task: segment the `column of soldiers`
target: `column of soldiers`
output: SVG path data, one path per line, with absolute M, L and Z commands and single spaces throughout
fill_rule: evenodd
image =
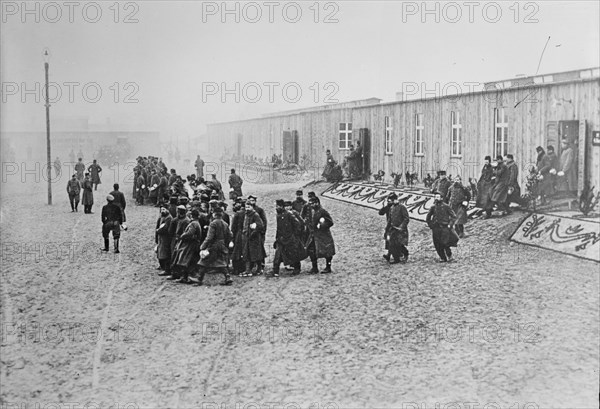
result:
M 257 198 L 251 195 L 246 198 L 240 196 L 235 199 L 232 219 L 227 212 L 227 204 L 219 200 L 217 194 L 213 191 L 211 200 L 206 201 L 203 193 L 199 200 L 183 201 L 160 206 L 160 214 L 156 223 L 155 236 L 159 275 L 181 283 L 202 285 L 206 272 L 213 270 L 225 275 L 222 285 L 232 285 L 231 274 L 243 277 L 259 276 L 264 274 L 266 256 L 265 237 L 267 230 L 267 220 L 265 212 L 257 203 Z M 309 257 L 312 265 L 311 274 L 318 274 L 318 258 L 325 258 L 325 267 L 320 273 L 331 273 L 332 258 L 335 254 L 335 245 L 330 229 L 333 225 L 333 220 L 327 211 L 321 207 L 319 198 L 313 192 L 309 192 L 309 201 L 304 200 L 302 191 L 298 191 L 295 201 L 276 200 L 275 207 L 277 224 L 275 233 L 273 267 L 270 276 L 279 277 L 281 263 L 293 269 L 292 276 L 300 273 L 301 261 Z

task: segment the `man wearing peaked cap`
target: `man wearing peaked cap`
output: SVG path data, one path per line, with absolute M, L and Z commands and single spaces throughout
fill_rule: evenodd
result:
M 264 243 L 267 227 L 267 220 L 265 210 L 256 204 L 257 198 L 254 196 L 249 194 L 247 202 L 253 207 L 253 209 L 260 218 L 262 222 L 262 226 L 263 226 L 261 238 L 262 242 L 261 245 L 264 249 Z M 257 269 L 256 271 L 257 275 L 262 275 L 264 272 L 264 268 L 265 264 L 264 259 L 257 263 Z
M 431 189 L 431 193 L 440 193 L 441 197 L 445 202 L 451 184 L 446 175 L 446 171 L 441 170 L 436 173 L 438 173 L 438 177 L 434 182 Z
M 296 193 L 296 198 L 293 203 L 292 206 L 294 210 L 300 214 L 301 214 L 303 208 L 306 204 L 307 203 L 305 199 L 303 197 L 303 191 L 301 190 L 297 190 Z
M 104 241 L 104 246 L 101 250 L 105 252 L 109 252 L 109 233 L 112 232 L 114 243 L 114 253 L 120 253 L 119 249 L 120 227 L 123 221 L 122 211 L 120 207 L 114 203 L 114 198 L 111 194 L 106 197 L 108 203 L 102 207 L 101 218 L 103 225 L 102 230 L 102 234 Z
M 388 204 L 379 211 L 380 216 L 386 214 L 387 222 L 384 234 L 386 244 L 385 248 L 389 251 L 383 257 L 392 264 L 408 261 L 409 252 L 407 248 L 409 235 L 407 226 L 409 222 L 409 217 L 408 212 L 405 206 L 399 202 L 397 193 L 393 193 L 388 196 Z M 393 256 L 393 261 L 389 260 Z
M 329 213 L 321 207 L 319 198 L 315 196 L 309 199 L 309 203 L 313 210 L 308 225 L 310 232 L 309 234 L 307 250 L 312 262 L 312 267 L 311 274 L 319 273 L 317 261 L 320 258 L 326 258 L 326 268 L 320 273 L 324 274 L 332 272 L 331 267 L 332 259 L 335 254 L 335 244 L 330 229 L 334 223 Z
M 281 262 L 293 268 L 293 275 L 299 274 L 301 265 L 300 263 L 302 259 L 306 258 L 306 251 L 299 237 L 301 226 L 299 221 L 293 213 L 283 208 L 287 204 L 291 209 L 291 201 L 276 200 L 276 217 L 277 225 L 275 241 L 272 246 L 276 250 L 273 261 L 273 268 L 272 275 L 278 278 Z

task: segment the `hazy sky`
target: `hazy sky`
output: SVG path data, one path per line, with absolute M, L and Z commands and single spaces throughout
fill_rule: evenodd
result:
M 2 1 L 1 52 L 2 130 L 45 128 L 43 100 L 36 104 L 34 92 L 26 95 L 23 88 L 35 90 L 36 83 L 44 87 L 42 49 L 50 48 L 50 81 L 59 84 L 62 96 L 52 103 L 51 114 L 58 125 L 63 117 L 89 117 L 92 122 L 126 124 L 133 129 L 161 131 L 162 138 L 203 134 L 207 123 L 248 118 L 266 113 L 325 104 L 328 97 L 342 101 L 377 97 L 389 102 L 409 83 L 425 84 L 432 91 L 438 81 L 441 91 L 446 83 L 483 82 L 535 74 L 547 37 L 551 36 L 541 63 L 540 74 L 600 65 L 599 1 L 485 2 L 403 2 L 397 1 L 277 2 L 227 2 L 231 14 L 223 15 L 223 2 L 161 1 L 107 2 L 73 2 L 73 7 L 59 1 L 48 7 L 45 2 L 27 2 L 30 13 L 25 15 L 22 2 Z M 236 103 L 234 94 L 222 95 L 222 83 L 232 91 L 239 82 L 240 103 Z M 303 96 L 294 102 L 298 88 Z M 424 15 L 423 4 L 432 12 Z M 71 88 L 73 101 L 68 101 Z M 270 102 L 269 89 L 274 91 Z M 287 83 L 287 95 L 282 91 Z

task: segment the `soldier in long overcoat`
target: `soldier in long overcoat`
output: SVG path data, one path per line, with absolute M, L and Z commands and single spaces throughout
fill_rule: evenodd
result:
M 241 177 L 235 173 L 235 169 L 231 169 L 231 174 L 228 181 L 230 188 L 229 199 L 235 201 L 239 197 L 243 196 L 242 189 L 243 181 Z
M 508 192 L 506 204 L 506 208 L 509 209 L 509 205 L 513 202 L 519 204 L 521 203 L 521 189 L 519 183 L 519 170 L 518 166 L 514 160 L 514 156 L 508 153 L 506 163 L 509 175 L 508 182 Z
M 276 215 L 277 227 L 275 241 L 272 246 L 276 250 L 273 262 L 273 270 L 272 275 L 278 278 L 281 263 L 293 267 L 293 275 L 300 274 L 300 263 L 307 255 L 301 239 L 303 227 L 300 215 L 296 216 L 285 208 L 286 202 L 281 199 L 276 201 Z M 291 201 L 288 206 L 291 208 Z
M 187 226 L 179 238 L 176 245 L 176 253 L 174 265 L 179 269 L 181 276 L 180 283 L 191 284 L 189 277 L 194 275 L 197 268 L 197 264 L 200 259 L 199 250 L 201 243 L 202 233 L 202 229 L 199 223 L 199 211 L 195 209 L 191 211 L 192 219 Z
M 151 177 L 148 189 L 149 189 L 149 197 L 152 204 L 157 205 L 158 203 L 158 186 L 160 183 L 160 178 L 155 169 L 152 169 L 151 173 Z
M 447 176 L 446 171 L 438 171 L 438 178 L 434 182 L 431 189 L 431 193 L 440 193 L 441 197 L 446 201 L 448 191 L 452 183 Z
M 453 224 L 456 219 L 455 213 L 442 199 L 441 195 L 437 192 L 434 197 L 434 204 L 430 209 L 425 220 L 432 231 L 433 243 L 436 250 L 440 258 L 439 261 L 444 262 L 453 261 L 451 247 L 456 247 L 459 239 L 453 228 Z
M 264 247 L 264 225 L 260 216 L 259 216 L 250 202 L 246 202 L 245 209 L 245 214 L 242 232 L 242 253 L 245 261 L 246 269 L 242 276 L 248 277 L 253 275 L 252 270 L 256 265 L 258 273 L 266 256 L 266 253 Z
M 384 256 L 389 262 L 392 256 L 394 260 L 389 263 L 394 264 L 407 261 L 409 254 L 407 247 L 409 236 L 408 228 L 409 218 L 408 211 L 404 205 L 400 203 L 397 194 L 393 193 L 387 198 L 390 202 L 387 206 L 380 210 L 380 214 L 386 214 L 387 222 L 385 232 L 386 248 L 389 252 Z M 381 212 L 387 208 L 387 212 Z
M 98 190 L 97 189 L 98 184 L 101 184 L 100 175 L 102 171 L 102 169 L 98 163 L 97 165 L 97 161 L 98 160 L 94 159 L 92 165 L 89 166 L 88 171 L 89 172 L 91 176 L 91 180 L 94 185 L 94 190 Z
M 88 214 L 92 214 L 92 207 L 94 202 L 93 197 L 93 183 L 90 177 L 89 173 L 85 173 L 84 180 L 82 184 L 83 191 L 82 200 L 82 204 L 84 207 L 84 213 Z
M 221 285 L 231 285 L 232 281 L 229 272 L 229 248 L 233 245 L 232 238 L 232 234 L 227 223 L 222 220 L 223 208 L 217 207 L 213 212 L 214 219 L 210 223 L 206 237 L 200 247 L 200 253 L 201 259 L 199 265 L 199 274 L 198 285 L 202 284 L 206 271 L 213 269 L 224 274 L 225 280 Z
M 479 180 L 477 182 L 477 188 L 476 207 L 483 209 L 487 208 L 490 197 L 491 192 L 493 185 L 493 168 L 491 164 L 491 156 L 485 156 L 484 163 Z
M 245 207 L 246 201 L 238 199 L 233 208 L 234 212 L 231 224 L 231 228 L 234 246 L 231 254 L 231 258 L 233 273 L 240 275 L 245 271 L 245 264 L 243 254 L 243 235 L 242 235 L 245 216 Z
M 329 213 L 321 207 L 320 201 L 318 197 L 314 196 L 309 199 L 309 203 L 313 210 L 312 217 L 309 223 L 309 235 L 307 249 L 309 255 L 311 259 L 312 267 L 311 274 L 318 274 L 318 258 L 326 258 L 326 268 L 320 273 L 325 274 L 332 272 L 331 267 L 332 258 L 336 253 L 334 240 L 330 230 L 334 223 Z
M 448 192 L 448 203 L 451 208 L 456 214 L 455 229 L 460 238 L 466 237 L 464 230 L 464 226 L 467 222 L 467 213 L 468 203 L 471 199 L 471 192 L 462 184 L 462 180 L 460 176 L 456 176 L 453 184 Z
M 77 178 L 80 182 L 83 181 L 85 170 L 85 165 L 82 161 L 82 159 L 83 158 L 79 157 L 78 161 L 75 165 L 75 169 L 77 177 Z
M 499 209 L 503 210 L 504 215 L 510 213 L 510 210 L 506 207 L 506 202 L 508 195 L 508 186 L 510 175 L 507 166 L 504 164 L 502 156 L 499 155 L 496 160 L 497 161 L 497 165 L 494 170 L 494 185 L 491 192 L 490 199 L 486 208 L 486 213 L 485 218 L 491 217 L 492 211 L 495 204 Z
M 80 197 L 81 186 L 79 181 L 77 178 L 77 174 L 73 174 L 71 179 L 67 182 L 67 191 L 72 210 L 72 212 L 77 212 L 77 208 L 79 203 Z
M 175 280 L 180 278 L 179 270 L 176 266 L 177 257 L 180 250 L 177 248 L 177 244 L 181 236 L 186 229 L 190 221 L 186 214 L 186 207 L 183 205 L 178 205 L 177 210 L 177 217 L 173 219 L 170 225 L 169 234 L 171 237 L 171 276 L 166 278 Z
M 171 244 L 172 238 L 170 232 L 173 219 L 168 209 L 164 206 L 160 208 L 160 217 L 158 217 L 155 237 L 155 241 L 157 245 L 157 256 L 160 266 L 159 268 L 165 272 L 160 274 L 162 276 L 167 276 L 171 274 L 170 264 L 171 254 Z

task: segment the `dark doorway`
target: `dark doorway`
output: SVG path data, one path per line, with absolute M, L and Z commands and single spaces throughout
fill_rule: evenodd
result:
M 298 133 L 295 129 L 294 131 L 283 131 L 283 139 L 282 148 L 283 146 L 282 158 L 284 162 L 299 164 L 299 140 Z

